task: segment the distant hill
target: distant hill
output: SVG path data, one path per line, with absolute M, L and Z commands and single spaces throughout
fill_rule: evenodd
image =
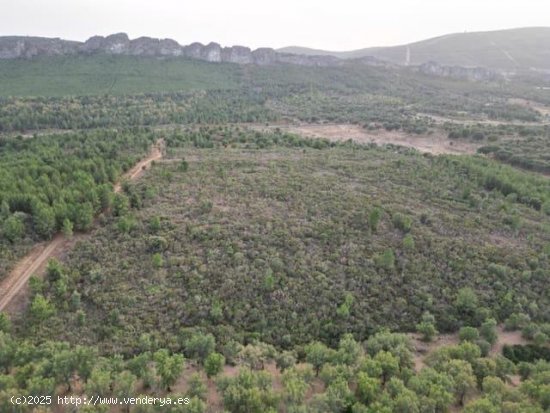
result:
M 401 46 L 369 48 L 345 52 L 333 52 L 293 46 L 279 49 L 278 52 L 306 55 L 332 56 L 342 59 L 349 59 L 370 56 L 400 65 L 419 65 L 432 61 L 445 65 L 472 67 L 483 67 L 507 70 L 534 69 L 550 70 L 550 27 L 536 27 L 494 31 L 451 34 Z

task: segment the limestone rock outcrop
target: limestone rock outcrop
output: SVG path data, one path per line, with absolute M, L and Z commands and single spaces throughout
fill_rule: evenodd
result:
M 374 66 L 393 66 L 395 65 L 370 56 L 349 60 L 327 55 L 304 55 L 279 52 L 270 48 L 261 48 L 254 50 L 243 46 L 223 47 L 213 42 L 206 45 L 199 43 L 193 43 L 184 47 L 171 39 L 159 39 L 147 37 L 142 37 L 131 40 L 126 33 L 118 33 L 107 36 L 94 36 L 83 42 L 69 41 L 56 38 L 24 37 L 18 36 L 0 37 L 0 59 L 29 59 L 42 56 L 87 55 L 118 55 L 160 57 L 184 57 L 216 63 L 227 62 L 244 65 L 249 64 L 261 65 L 286 64 L 323 67 L 330 66 L 339 66 L 349 64 L 358 64 Z M 499 73 L 483 68 L 470 68 L 454 66 L 444 66 L 434 62 L 430 62 L 411 68 L 427 75 L 459 78 L 477 81 L 484 80 L 493 80 L 500 77 Z

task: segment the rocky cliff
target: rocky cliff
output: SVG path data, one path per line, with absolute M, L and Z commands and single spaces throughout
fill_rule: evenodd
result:
M 461 79 L 465 79 L 473 81 L 488 81 L 497 80 L 504 77 L 495 71 L 489 69 L 478 67 L 447 66 L 433 62 L 428 62 L 416 67 L 417 70 L 424 74 L 434 76 L 447 77 Z
M 223 47 L 216 43 L 205 45 L 199 43 L 183 46 L 171 39 L 158 39 L 147 37 L 142 37 L 130 40 L 125 33 L 118 33 L 106 37 L 100 36 L 94 36 L 84 42 L 69 41 L 56 38 L 22 37 L 0 37 L 0 59 L 14 59 L 23 58 L 28 59 L 40 56 L 82 55 L 102 54 L 115 55 L 173 57 L 181 56 L 212 62 L 228 62 L 240 64 L 249 64 L 266 65 L 278 63 L 287 63 L 312 66 L 325 66 L 341 64 L 342 60 L 329 56 L 307 56 L 279 53 L 272 49 L 264 48 L 253 50 L 243 46 Z
M 76 54 L 81 46 L 80 42 L 62 40 L 57 38 L 53 39 L 49 38 L 31 37 L 0 37 L 0 59 L 31 58 L 35 56 L 55 56 Z

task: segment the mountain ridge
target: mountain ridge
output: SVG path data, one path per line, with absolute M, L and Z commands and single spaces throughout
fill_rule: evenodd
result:
M 148 37 L 141 37 L 130 40 L 126 33 L 118 33 L 107 36 L 94 36 L 83 42 L 55 38 L 16 36 L 6 36 L 0 37 L 0 60 L 13 59 L 31 59 L 35 57 L 50 56 L 85 55 L 100 54 L 157 57 L 186 57 L 211 62 L 227 62 L 241 64 L 250 64 L 265 65 L 277 63 L 286 63 L 310 66 L 320 66 L 337 65 L 341 63 L 341 59 L 329 56 L 303 56 L 278 52 L 270 48 L 261 48 L 254 50 L 244 46 L 223 47 L 219 44 L 212 42 L 206 45 L 199 43 L 193 43 L 189 45 L 181 45 L 173 39 L 160 39 Z

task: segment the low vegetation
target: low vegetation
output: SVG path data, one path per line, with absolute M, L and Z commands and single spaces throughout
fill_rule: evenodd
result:
M 286 349 L 317 339 L 334 346 L 345 332 L 363 340 L 383 327 L 402 331 L 414 326 L 426 311 L 432 313 L 437 331 L 455 331 L 462 325 L 480 326 L 490 316 L 502 322 L 515 313 L 526 313 L 534 321 L 543 322 L 549 305 L 544 286 L 549 263 L 549 235 L 545 211 L 548 181 L 475 157 L 427 157 L 408 150 L 392 150 L 303 139 L 280 133 L 265 135 L 241 129 L 224 128 L 176 132 L 166 136 L 174 161 L 156 167 L 148 178 L 135 185 L 126 185 L 125 206 L 87 241 L 78 245 L 53 281 L 42 284 L 36 293 L 45 296 L 57 315 L 41 320 L 31 335 L 44 338 L 64 324 L 64 339 L 133 354 L 142 333 L 152 334 L 156 343 L 180 350 L 175 340 L 183 327 L 198 328 L 224 342 L 260 340 Z M 64 311 L 73 294 L 79 295 L 77 311 Z M 60 276 L 65 288 L 56 287 Z

